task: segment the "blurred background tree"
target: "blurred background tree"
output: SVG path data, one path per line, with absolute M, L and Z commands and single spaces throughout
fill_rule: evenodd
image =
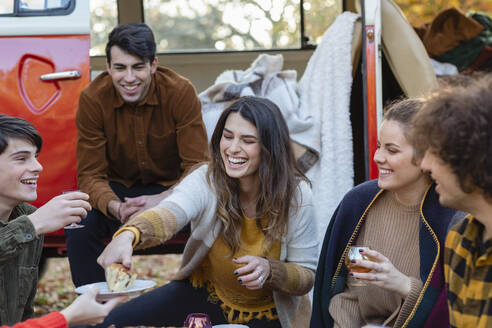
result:
M 297 49 L 301 47 L 300 24 L 300 0 L 143 0 L 144 20 L 154 31 L 159 52 L 182 52 L 240 50 Z M 341 11 L 340 0 L 304 0 L 305 32 L 311 42 L 315 44 L 319 42 L 321 36 Z M 91 55 L 104 55 L 104 46 L 109 32 L 117 23 L 116 0 L 91 0 Z
M 109 33 L 117 24 L 117 6 L 115 0 L 90 0 L 91 24 L 90 43 L 91 41 L 90 52 L 90 56 L 105 55 L 105 46 L 107 42 L 107 37 Z

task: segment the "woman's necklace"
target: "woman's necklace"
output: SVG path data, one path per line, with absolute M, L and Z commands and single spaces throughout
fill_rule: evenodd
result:
M 244 210 L 251 207 L 251 205 L 256 205 L 257 200 L 256 202 L 256 200 L 251 200 L 253 201 L 250 201 L 245 204 L 240 203 L 241 208 Z
M 240 202 L 240 206 L 244 216 L 251 218 L 256 216 L 256 207 L 258 199 L 254 199 L 244 204 Z M 254 204 L 254 208 L 253 206 Z
M 395 197 L 397 201 L 397 202 L 404 206 L 409 207 L 414 206 L 419 204 L 420 202 L 421 197 L 419 197 L 415 199 L 407 201 L 403 201 L 398 195 L 398 193 L 394 192 L 393 193 L 393 194 Z

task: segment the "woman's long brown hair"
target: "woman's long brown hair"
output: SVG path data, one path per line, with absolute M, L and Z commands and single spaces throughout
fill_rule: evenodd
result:
M 226 120 L 231 113 L 239 113 L 241 117 L 250 122 L 256 127 L 261 147 L 261 157 L 258 172 L 260 186 L 256 211 L 257 215 L 256 222 L 265 235 L 263 247 L 264 252 L 268 251 L 275 241 L 279 241 L 287 233 L 289 216 L 297 211 L 296 189 L 301 180 L 309 181 L 297 166 L 291 144 L 287 125 L 278 107 L 268 99 L 256 97 L 242 97 L 225 110 L 221 115 L 212 136 L 210 145 L 211 161 L 208 170 L 207 178 L 210 185 L 213 185 L 218 199 L 216 216 L 223 222 L 222 237 L 232 251 L 231 256 L 240 248 L 240 233 L 243 214 L 240 205 L 238 180 L 227 175 L 220 151 L 220 144 Z M 261 225 L 261 217 L 268 217 L 266 226 Z

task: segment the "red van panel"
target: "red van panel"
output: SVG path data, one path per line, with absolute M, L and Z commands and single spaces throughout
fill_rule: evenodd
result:
M 0 48 L 2 52 L 2 59 L 0 63 L 0 112 L 5 114 L 24 118 L 33 124 L 38 130 L 43 138 L 43 146 L 39 159 L 44 168 L 39 180 L 38 191 L 38 198 L 34 205 L 38 206 L 65 190 L 76 188 L 76 165 L 75 150 L 76 132 L 74 121 L 80 92 L 90 81 L 89 53 L 90 41 L 88 35 L 75 35 L 0 37 Z M 44 74 L 68 71 L 80 71 L 80 77 L 43 81 L 39 78 Z

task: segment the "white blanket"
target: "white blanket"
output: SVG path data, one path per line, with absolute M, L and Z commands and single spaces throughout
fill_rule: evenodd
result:
M 298 85 L 300 96 L 300 103 L 301 111 L 313 117 L 315 124 L 313 129 L 319 144 L 313 146 L 320 149 L 320 159 L 307 173 L 313 184 L 313 195 L 316 214 L 318 223 L 319 240 L 322 241 L 331 217 L 334 211 L 346 192 L 354 185 L 352 134 L 350 116 L 350 99 L 352 79 L 351 46 L 354 24 L 359 16 L 349 12 L 345 12 L 338 17 L 325 33 L 308 63 L 305 71 Z
M 242 96 L 256 96 L 268 98 L 278 106 L 287 122 L 291 139 L 299 144 L 309 148 L 317 155 L 320 150 L 312 146 L 319 144 L 314 135 L 312 118 L 304 114 L 299 106 L 299 97 L 297 91 L 297 72 L 293 70 L 283 70 L 283 55 L 274 55 L 260 54 L 247 70 L 233 70 L 225 71 L 217 77 L 214 85 L 208 88 L 199 95 L 202 105 L 203 119 L 210 139 L 218 119 L 223 110 L 234 100 Z

